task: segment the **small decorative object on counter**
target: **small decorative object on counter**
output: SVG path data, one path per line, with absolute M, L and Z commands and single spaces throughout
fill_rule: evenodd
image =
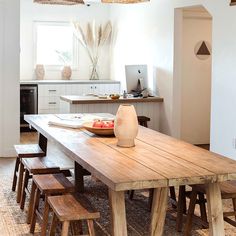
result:
M 137 115 L 135 109 L 133 105 L 125 104 L 121 105 L 120 105 L 116 115 L 114 126 L 114 133 L 118 140 L 117 146 L 124 147 L 131 147 L 135 146 L 135 142 L 134 140 L 136 137 L 138 133 L 138 124 Z
M 111 94 L 109 95 L 111 99 L 115 100 L 120 98 L 120 95 L 118 94 Z
M 36 79 L 39 80 L 43 80 L 45 76 L 45 72 L 44 65 L 40 64 L 37 64 L 35 68 Z
M 64 66 L 62 70 L 61 76 L 62 74 L 62 79 L 67 80 L 69 80 L 71 78 L 72 72 L 71 67 L 69 66 Z
M 124 89 L 123 96 L 123 98 L 127 98 L 127 93 Z

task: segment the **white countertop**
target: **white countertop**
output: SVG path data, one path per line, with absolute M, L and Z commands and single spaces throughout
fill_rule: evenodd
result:
M 22 80 L 21 79 L 20 84 L 24 85 L 25 84 L 105 84 L 109 83 L 116 84 L 120 84 L 120 82 L 119 81 L 109 80 Z

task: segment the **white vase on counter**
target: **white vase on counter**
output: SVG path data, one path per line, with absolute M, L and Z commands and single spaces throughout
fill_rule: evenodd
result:
M 70 79 L 72 74 L 72 70 L 70 66 L 64 66 L 61 73 L 62 77 L 62 79 L 67 80 L 69 80 Z
M 35 73 L 37 81 L 38 80 L 43 80 L 45 76 L 45 72 L 44 65 L 40 64 L 37 64 L 35 68 Z
M 135 146 L 135 141 L 134 141 L 138 133 L 138 124 L 137 115 L 135 109 L 133 105 L 125 104 L 119 106 L 116 116 L 114 124 L 114 133 L 118 140 L 117 145 L 121 147 L 131 147 Z

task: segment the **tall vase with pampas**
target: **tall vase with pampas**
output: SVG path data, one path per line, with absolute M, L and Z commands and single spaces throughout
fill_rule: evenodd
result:
M 104 25 L 100 24 L 101 25 L 96 25 L 94 21 L 91 25 L 91 23 L 87 23 L 87 25 L 86 29 L 83 29 L 78 22 L 74 22 L 74 31 L 77 38 L 81 44 L 86 50 L 88 54 L 90 60 L 92 64 L 92 68 L 90 78 L 90 80 L 95 80 L 99 79 L 98 71 L 97 68 L 102 47 L 108 42 L 111 37 L 112 31 L 112 26 L 110 21 Z

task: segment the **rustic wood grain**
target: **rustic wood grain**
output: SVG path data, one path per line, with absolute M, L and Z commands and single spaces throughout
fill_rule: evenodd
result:
M 162 236 L 164 227 L 166 212 L 167 206 L 168 192 L 168 188 L 159 188 L 154 190 L 153 201 L 152 207 L 152 211 L 151 213 L 152 215 L 150 229 L 150 235 L 153 236 Z
M 96 136 L 83 129 L 71 129 L 52 126 L 48 126 L 48 121 L 53 117 L 49 115 L 31 115 L 24 118 L 28 122 L 46 138 L 54 142 L 63 152 L 89 172 L 108 186 L 113 219 L 113 236 L 127 235 L 125 215 L 124 195 L 124 191 L 132 189 L 155 188 L 154 193 L 154 203 L 152 213 L 151 235 L 162 235 L 166 208 L 168 187 L 190 184 L 207 184 L 208 188 L 207 192 L 210 223 L 211 235 L 224 235 L 222 204 L 218 182 L 222 182 L 228 180 L 232 180 L 236 178 L 236 162 L 220 155 L 202 149 L 160 133 L 146 128 L 140 127 L 137 139 L 135 140 L 136 146 L 132 148 L 120 148 L 115 145 L 117 141 L 115 137 L 107 138 Z
M 68 102 L 71 104 L 95 104 L 114 103 L 131 103 L 138 102 L 142 103 L 147 102 L 163 102 L 164 100 L 163 98 L 157 97 L 139 98 L 129 98 L 123 99 L 125 98 L 113 99 L 109 98 L 105 99 L 102 99 L 95 97 L 78 96 L 73 95 L 71 96 L 61 96 L 60 99 L 64 101 Z
M 112 219 L 112 235 L 128 236 L 127 235 L 126 221 L 125 204 L 124 191 L 117 192 L 110 189 L 109 190 L 109 194 L 110 204 Z
M 221 196 L 220 187 L 218 183 L 209 183 L 207 186 L 206 190 L 207 194 L 207 199 L 209 218 L 209 235 L 212 236 L 225 236 L 224 227 L 223 213 Z
M 236 179 L 236 161 L 212 152 L 203 149 L 195 146 L 186 142 L 179 140 L 163 134 L 140 126 L 139 133 L 137 139 L 148 144 L 153 146 L 158 149 L 170 154 L 174 155 L 174 156 L 191 163 L 197 166 L 214 173 L 217 177 L 217 181 L 221 182 L 229 180 L 233 180 Z

